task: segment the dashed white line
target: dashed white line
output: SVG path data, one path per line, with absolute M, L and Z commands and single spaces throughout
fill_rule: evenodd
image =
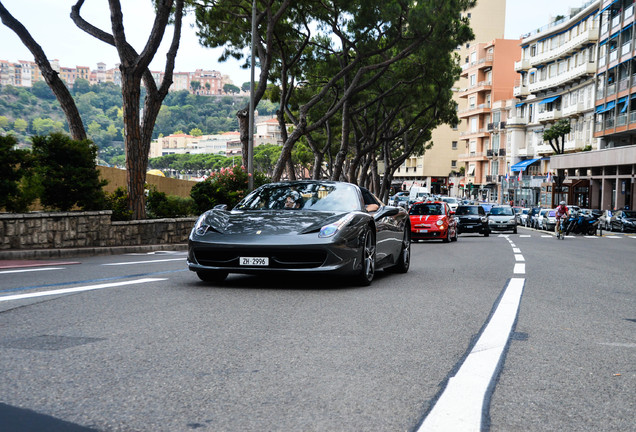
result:
M 24 272 L 45 271 L 58 270 L 62 270 L 66 268 L 58 267 L 46 267 L 44 268 L 30 268 L 26 269 L 10 270 L 0 271 L 0 274 L 21 273 Z
M 425 419 L 417 432 L 442 431 L 481 431 L 482 414 L 486 400 L 486 394 L 502 356 L 517 316 L 525 282 L 524 278 L 511 278 L 499 304 L 486 327 L 473 348 L 455 375 L 449 379 L 446 387 L 431 411 Z
M 525 261 L 525 259 L 522 254 L 517 254 L 513 255 L 515 256 L 515 261 Z
M 516 263 L 514 267 L 513 272 L 515 274 L 525 274 L 525 263 Z
M 513 248 L 513 252 L 516 253 L 521 253 L 521 250 L 518 248 Z
M 37 292 L 22 294 L 12 295 L 0 297 L 0 302 L 5 302 L 9 301 L 48 296 L 67 294 L 85 291 L 95 290 L 114 287 L 160 281 L 168 280 L 164 278 L 143 278 L 140 279 L 94 285 L 82 286 L 77 287 Z
M 532 236 L 530 235 L 519 235 L 519 237 L 524 238 L 529 238 Z

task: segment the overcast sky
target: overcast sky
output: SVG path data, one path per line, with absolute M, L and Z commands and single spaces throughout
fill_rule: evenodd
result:
M 59 59 L 62 66 L 73 67 L 80 65 L 95 68 L 97 63 L 103 61 L 110 69 L 119 61 L 115 48 L 104 44 L 78 29 L 69 17 L 71 7 L 77 0 L 1 0 L 6 9 L 24 25 L 43 48 L 49 59 Z M 516 39 L 523 34 L 547 24 L 550 18 L 567 12 L 569 7 L 579 7 L 587 0 L 507 0 L 505 38 Z M 191 25 L 194 19 L 188 17 L 184 25 L 182 37 L 176 61 L 175 71 L 193 71 L 198 68 L 219 71 L 230 76 L 234 83 L 239 86 L 250 79 L 249 69 L 241 69 L 236 61 L 217 63 L 220 51 L 200 47 Z M 150 0 L 122 0 L 125 30 L 129 41 L 140 53 L 147 39 L 154 17 Z M 18 60 L 34 60 L 32 56 L 13 32 L 0 23 L 0 59 L 14 62 Z M 87 0 L 83 6 L 82 15 L 88 22 L 110 32 L 110 19 L 106 0 Z M 163 49 L 151 64 L 151 70 L 164 70 L 165 54 L 172 34 L 170 29 L 164 38 Z

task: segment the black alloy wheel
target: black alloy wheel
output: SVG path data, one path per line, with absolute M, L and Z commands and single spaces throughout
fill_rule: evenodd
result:
M 361 286 L 369 286 L 374 278 L 375 270 L 375 263 L 376 247 L 374 235 L 368 227 L 364 232 L 362 245 L 360 269 L 355 278 L 356 282 Z
M 411 245 L 410 232 L 410 227 L 406 225 L 400 254 L 395 265 L 387 268 L 386 270 L 390 272 L 397 273 L 407 273 L 410 267 L 410 249 Z

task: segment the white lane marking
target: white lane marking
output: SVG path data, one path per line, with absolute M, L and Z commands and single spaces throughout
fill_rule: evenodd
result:
M 616 239 L 622 238 L 621 236 L 611 235 L 607 236 L 605 236 L 605 238 Z
M 518 248 L 513 248 L 513 252 L 516 253 L 521 253 L 521 250 Z
M 483 410 L 487 392 L 510 336 L 518 311 L 525 282 L 525 278 L 512 278 L 509 283 L 497 308 L 479 339 L 455 375 L 449 379 L 446 387 L 430 413 L 425 419 L 418 432 L 441 431 L 480 431 Z
M 121 286 L 145 283 L 167 280 L 166 278 L 144 278 L 135 280 L 107 283 L 103 284 L 82 286 L 55 290 L 38 292 L 5 296 L 0 296 L 0 302 L 47 296 L 73 293 Z
M 525 238 L 529 238 L 532 236 L 530 235 L 521 235 L 519 237 Z
M 184 258 L 175 258 L 171 259 L 151 260 L 143 261 L 125 262 L 113 263 L 101 264 L 104 266 L 111 266 L 126 265 L 141 264 L 156 263 L 160 262 L 177 261 L 182 261 L 186 259 Z
M 56 270 L 61 270 L 66 268 L 58 267 L 47 267 L 45 268 L 32 268 L 24 269 L 12 270 L 0 271 L 0 274 L 21 273 L 24 272 L 45 271 Z
M 522 256 L 524 255 L 518 254 L 513 255 L 515 256 L 515 260 L 518 261 L 525 261 L 525 258 Z
M 551 238 L 555 236 L 549 235 L 541 235 L 542 238 Z
M 513 272 L 515 274 L 525 274 L 525 263 L 516 263 L 514 267 Z
M 587 235 L 583 237 L 591 239 L 595 239 L 598 237 L 596 236 L 591 235 Z

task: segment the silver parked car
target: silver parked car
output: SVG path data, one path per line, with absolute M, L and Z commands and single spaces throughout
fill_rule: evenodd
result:
M 503 205 L 501 206 L 493 206 L 488 213 L 489 217 L 489 227 L 491 231 L 511 231 L 516 234 L 517 232 L 517 224 L 515 212 L 511 206 L 507 205 Z

